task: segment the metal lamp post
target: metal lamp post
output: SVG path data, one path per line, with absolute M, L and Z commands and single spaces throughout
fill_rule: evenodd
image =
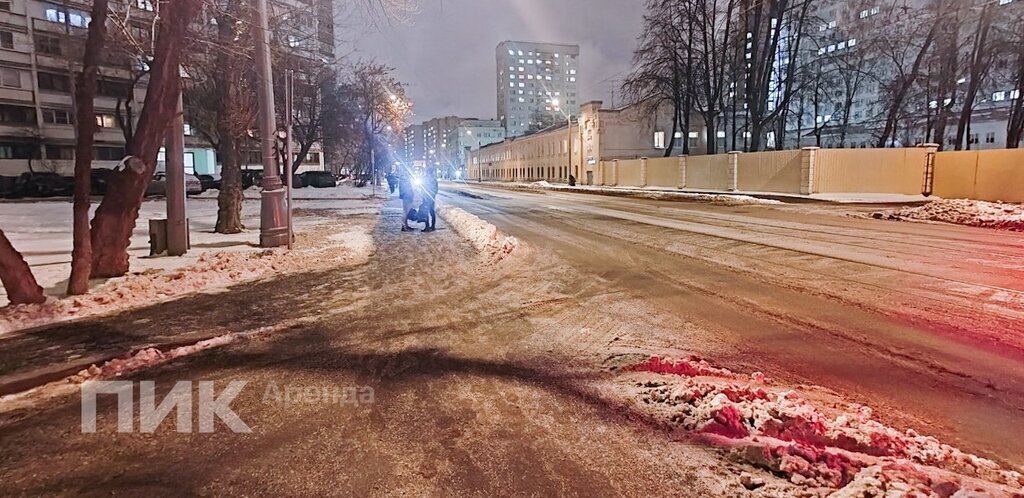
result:
M 260 130 L 263 173 L 261 199 L 261 223 L 260 246 L 265 248 L 287 246 L 290 240 L 285 202 L 285 191 L 281 181 L 279 169 L 275 159 L 274 148 L 276 137 L 276 122 L 274 104 L 274 92 L 270 49 L 270 32 L 268 26 L 268 11 L 267 0 L 257 0 L 257 20 L 261 35 L 257 38 L 256 49 L 256 59 L 258 76 L 258 98 L 260 109 L 259 126 Z

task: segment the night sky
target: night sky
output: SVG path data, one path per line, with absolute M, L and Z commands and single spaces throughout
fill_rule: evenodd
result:
M 463 117 L 494 118 L 496 112 L 495 77 L 495 48 L 500 41 L 510 40 L 576 44 L 581 45 L 581 101 L 602 100 L 610 106 L 611 92 L 628 69 L 635 41 L 642 28 L 643 0 L 420 0 L 418 13 L 405 23 L 378 21 L 374 27 L 365 22 L 352 22 L 347 29 L 353 34 L 355 52 L 348 57 L 359 59 L 372 58 L 395 68 L 397 77 L 409 85 L 409 94 L 415 103 L 414 123 L 439 116 L 456 115 Z

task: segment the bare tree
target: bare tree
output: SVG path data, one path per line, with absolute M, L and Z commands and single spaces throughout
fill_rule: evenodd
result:
M 120 276 L 128 271 L 128 248 L 145 190 L 155 170 L 157 155 L 166 134 L 166 125 L 173 118 L 181 82 L 180 71 L 182 56 L 186 48 L 186 35 L 200 8 L 200 0 L 169 0 L 161 6 L 159 26 L 146 96 L 134 138 L 127 148 L 131 157 L 126 162 L 127 166 L 111 175 L 106 195 L 97 209 L 92 222 L 93 276 L 102 278 Z
M 956 138 L 957 142 L 956 149 L 971 148 L 970 137 L 969 139 L 971 119 L 975 109 L 975 104 L 979 91 L 987 78 L 997 52 L 991 44 L 990 35 L 996 12 L 996 5 L 991 2 L 985 1 L 975 27 L 969 56 L 967 60 L 967 87 L 965 91 L 958 124 Z
M 1010 24 L 1015 28 L 1014 30 L 1015 35 L 1010 42 L 1010 55 L 1014 60 L 1014 90 L 1011 96 L 1016 95 L 1016 98 L 1012 100 L 1008 118 L 1007 148 L 1019 148 L 1024 137 L 1024 19 L 1018 12 L 1018 18 Z
M 30 268 L 21 255 L 13 246 L 1 229 L 0 231 L 0 279 L 7 293 L 8 299 L 11 304 L 36 304 L 45 301 L 45 296 L 42 289 L 37 283 Z
M 81 72 L 77 76 L 75 92 L 77 139 L 74 172 L 73 247 L 70 277 L 67 292 L 73 296 L 87 293 L 92 264 L 92 251 L 89 221 L 92 157 L 97 125 L 95 118 L 95 106 L 94 102 L 97 91 L 97 81 L 103 48 L 105 43 L 108 6 L 107 0 L 94 0 Z

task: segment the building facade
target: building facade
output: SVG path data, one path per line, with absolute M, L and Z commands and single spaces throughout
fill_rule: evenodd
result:
M 617 109 L 604 109 L 600 100 L 583 104 L 577 121 L 525 136 L 508 138 L 504 141 L 483 147 L 468 154 L 466 178 L 472 180 L 566 182 L 570 173 L 580 184 L 591 185 L 595 183 L 595 174 L 602 161 L 637 159 L 644 157 L 654 158 L 681 154 L 683 135 L 681 131 L 673 132 L 672 118 L 669 114 L 649 115 L 638 106 L 629 106 Z M 707 150 L 707 132 L 695 132 L 689 139 L 691 154 L 704 154 Z M 704 129 L 695 123 L 693 128 Z
M 566 122 L 568 117 L 575 117 L 580 113 L 579 76 L 579 46 L 528 42 L 507 41 L 497 45 L 496 60 L 497 115 L 506 130 L 507 137 L 516 137 Z
M 14 176 L 31 172 L 52 172 L 64 175 L 73 174 L 76 135 L 72 97 L 74 76 L 80 68 L 90 17 L 91 2 L 72 0 L 49 2 L 34 0 L 0 1 L 0 176 Z M 138 61 L 119 51 L 108 48 L 101 70 L 95 102 L 98 130 L 95 139 L 93 168 L 111 168 L 125 156 L 125 129 L 133 129 L 143 105 L 147 80 Z M 311 13 L 294 25 L 285 28 L 297 34 L 285 40 L 290 49 L 321 60 L 334 60 L 333 17 L 323 9 L 332 9 L 330 2 L 317 2 L 314 9 L 298 0 L 288 0 L 272 5 L 279 12 L 287 9 Z M 220 174 L 216 153 L 197 131 L 186 122 L 186 172 L 198 174 Z M 150 32 L 154 7 L 149 0 L 131 1 L 133 15 L 127 27 L 136 38 L 144 40 Z M 324 169 L 321 147 L 317 146 L 303 165 L 305 169 Z M 253 167 L 262 167 L 258 156 L 242 158 Z M 158 169 L 163 167 L 163 153 L 158 157 Z M 111 9 L 124 5 L 112 2 Z

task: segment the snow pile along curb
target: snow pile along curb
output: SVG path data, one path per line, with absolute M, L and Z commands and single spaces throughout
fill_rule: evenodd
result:
M 87 295 L 49 300 L 43 304 L 0 307 L 0 336 L 12 331 L 150 305 L 194 293 L 221 290 L 235 284 L 286 274 L 360 264 L 368 260 L 374 249 L 369 224 L 344 227 L 340 231 L 336 222 L 319 224 L 296 234 L 296 249 L 290 252 L 283 249 L 243 251 L 227 251 L 202 254 L 194 264 L 183 268 L 165 271 L 152 270 L 112 280 L 90 291 Z
M 541 181 L 525 184 L 514 184 L 519 188 L 585 193 L 603 195 L 658 200 L 672 200 L 702 202 L 718 205 L 729 206 L 758 205 L 782 205 L 781 201 L 770 199 L 766 199 L 740 194 L 728 194 L 689 192 L 659 188 L 625 187 L 590 186 L 573 186 L 552 184 L 546 181 Z
M 873 213 L 873 217 L 881 219 L 921 221 L 931 221 L 963 225 L 1017 231 L 1024 231 L 1024 205 L 1019 204 L 999 203 L 963 199 L 936 200 L 923 206 L 903 208 L 895 211 Z
M 477 250 L 495 261 L 499 261 L 513 254 L 522 245 L 515 237 L 505 234 L 493 225 L 459 208 L 451 207 L 442 207 L 440 211 L 440 215 L 454 231 L 464 238 L 470 241 Z
M 640 409 L 714 444 L 733 449 L 740 458 L 787 477 L 793 484 L 838 490 L 837 496 L 980 496 L 1022 496 L 1012 494 L 1024 486 L 1024 478 L 1018 470 L 1005 468 L 994 462 L 962 451 L 911 430 L 901 432 L 872 419 L 871 408 L 858 405 L 827 411 L 805 399 L 795 391 L 771 387 L 772 381 L 759 374 L 743 376 L 694 360 L 675 361 L 654 357 L 646 362 L 624 368 L 617 380 L 630 393 Z

